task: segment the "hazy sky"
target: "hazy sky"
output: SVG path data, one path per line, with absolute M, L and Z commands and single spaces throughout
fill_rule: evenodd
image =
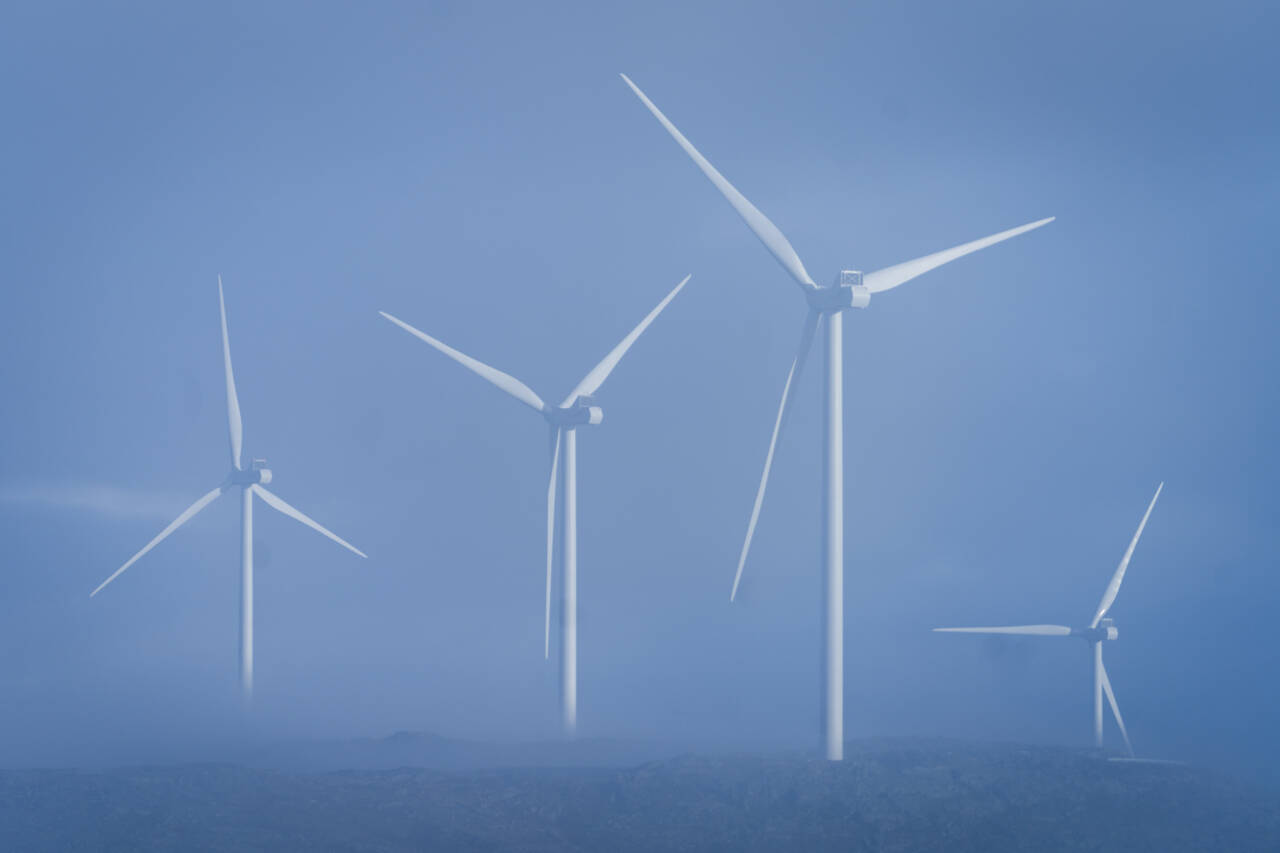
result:
M 846 734 L 918 734 L 1088 745 L 1092 718 L 1089 654 L 1080 641 L 937 636 L 935 624 L 1087 623 L 1158 481 L 1167 483 L 1113 611 L 1121 638 L 1107 649 L 1108 668 L 1138 753 L 1242 767 L 1277 765 L 1277 428 L 1278 71 L 1275 4 L 806 3 L 653 4 L 220 4 L 198 12 L 168 4 L 32 4 L 0 15 L 0 254 L 7 270 L 0 324 L 0 533 L 6 543 L 0 618 L 0 765 L 131 759 L 160 744 L 199 744 L 247 725 L 258 734 L 342 737 L 414 729 L 489 739 L 558 736 L 557 663 L 541 659 L 546 427 L 535 414 L 378 317 L 385 309 L 558 399 L 686 273 L 694 278 L 628 355 L 600 394 L 605 423 L 580 435 L 580 732 L 715 744 L 814 746 L 818 725 L 820 370 L 806 372 L 736 604 L 728 601 L 735 563 L 804 307 L 786 275 L 619 79 L 624 70 L 788 237 L 821 283 L 843 268 L 875 269 L 1049 215 L 1057 222 L 884 294 L 846 320 Z M 236 694 L 238 501 L 224 497 L 90 602 L 87 593 L 227 471 L 216 286 L 223 275 L 248 455 L 268 458 L 276 492 L 370 554 L 365 562 L 262 506 L 257 514 L 257 704 L 244 724 Z

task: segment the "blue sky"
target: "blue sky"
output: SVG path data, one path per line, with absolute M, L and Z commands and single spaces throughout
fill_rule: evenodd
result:
M 12 764 L 121 760 L 236 733 L 341 737 L 414 729 L 489 739 L 557 736 L 557 669 L 541 657 L 546 434 L 537 416 L 377 317 L 382 308 L 558 399 L 686 273 L 694 277 L 601 391 L 606 422 L 580 438 L 581 732 L 735 745 L 810 746 L 816 738 L 818 671 L 819 370 L 808 371 L 778 459 L 739 603 L 728 604 L 733 569 L 803 308 L 783 272 L 616 76 L 625 70 L 712 161 L 786 233 L 818 281 L 843 268 L 874 269 L 1049 215 L 1053 225 L 957 262 L 881 297 L 846 321 L 847 735 L 922 734 L 1088 744 L 1091 726 L 1089 655 L 1076 641 L 997 641 L 931 635 L 933 625 L 1088 621 L 1156 483 L 1167 482 L 1113 612 L 1121 632 L 1107 664 L 1138 752 L 1250 769 L 1274 765 L 1276 550 L 1276 384 L 1277 12 L 1267 4 L 987 4 L 950 4 L 430 5 L 231 4 L 200 11 L 163 4 L 45 4 L 3 12 L 0 243 L 9 278 L 1 320 L 0 531 L 9 547 L 0 606 L 0 761 Z M 238 715 L 235 681 L 238 515 L 232 499 L 214 505 L 91 602 L 86 594 L 191 501 L 225 476 L 226 442 L 215 293 L 223 275 L 248 453 L 269 459 L 275 491 L 369 553 L 363 562 L 279 515 L 258 513 L 257 705 L 250 721 Z

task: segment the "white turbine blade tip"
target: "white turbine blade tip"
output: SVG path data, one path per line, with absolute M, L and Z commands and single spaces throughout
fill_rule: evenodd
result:
M 1101 684 L 1125 743 L 1126 749 L 1130 757 L 1134 756 L 1133 748 L 1111 684 L 1105 666 L 1099 657 L 1098 661 Z
M 864 276 L 864 283 L 872 293 L 879 293 L 896 287 L 944 264 L 1038 228 L 1053 221 L 1056 217 L 1048 217 L 937 252 L 869 273 Z
M 731 184 L 691 143 L 644 93 L 623 73 L 622 78 L 652 114 L 724 197 L 775 258 L 803 289 L 816 287 L 794 248 L 774 223 L 770 220 Z
M 682 280 L 644 317 L 642 321 L 593 368 L 577 385 L 561 405 L 566 407 L 571 405 L 578 397 L 594 395 L 602 386 L 638 338 L 649 326 L 691 279 L 691 273 Z
M 935 632 L 970 633 L 985 634 L 1055 636 L 1068 636 L 1071 632 L 1070 627 L 1058 625 L 1037 624 L 1035 625 L 1000 626 L 966 627 L 945 627 L 931 629 Z
M 220 485 L 204 495 L 185 510 L 180 515 L 95 589 L 89 595 L 93 597 L 167 537 L 197 514 L 206 506 L 224 492 L 224 487 Z
M 1106 614 L 1114 603 L 1124 579 L 1130 561 L 1156 503 L 1161 493 L 1163 486 L 1163 480 L 1159 485 L 1144 514 L 1106 590 L 1090 627 L 1095 627 Z
M 549 659 L 549 644 L 551 609 L 551 599 L 556 521 L 556 508 L 558 484 L 558 470 L 561 436 L 559 428 L 553 428 L 553 439 L 552 460 L 547 497 L 546 558 L 546 584 L 544 638 L 544 659 Z
M 486 380 L 495 386 L 539 412 L 546 411 L 546 405 L 542 399 L 522 382 L 509 375 L 465 354 L 386 312 L 378 311 L 383 317 Z
M 230 452 L 232 457 L 232 466 L 238 470 L 241 466 L 243 435 L 243 423 L 235 383 L 230 352 L 229 337 L 222 282 L 219 274 L 218 278 L 221 334 L 224 358 L 224 365 L 228 418 Z
M 309 527 L 363 558 L 368 558 L 365 553 L 309 517 L 257 483 L 249 487 L 271 507 Z
M 782 396 L 772 432 L 763 470 L 753 505 L 746 534 L 740 554 L 729 601 L 734 602 L 760 514 L 781 431 L 785 425 L 794 399 L 795 388 L 806 362 L 821 315 L 811 309 L 805 319 L 800 343 L 785 382 Z

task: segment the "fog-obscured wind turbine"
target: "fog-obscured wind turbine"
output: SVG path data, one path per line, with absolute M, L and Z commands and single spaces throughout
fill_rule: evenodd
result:
M 1113 620 L 1105 617 L 1115 600 L 1136 546 L 1163 487 L 1160 483 L 1103 595 L 1093 619 L 1087 628 L 1075 628 L 1059 625 L 1030 625 L 982 627 L 934 628 L 935 632 L 1052 636 L 1062 637 L 1073 636 L 1086 640 L 1092 648 L 1094 660 L 1094 726 L 1096 746 L 1101 747 L 1103 738 L 1103 720 L 1102 697 L 1105 694 L 1130 756 L 1134 756 L 1133 751 L 1103 660 L 1103 642 L 1116 640 L 1118 636 Z
M 265 488 L 272 480 L 272 471 L 255 463 L 246 468 L 242 465 L 243 426 L 232 368 L 222 283 L 219 275 L 218 283 L 231 460 L 232 470 L 221 484 L 200 498 L 89 594 L 93 597 L 158 544 L 224 493 L 238 487 L 241 494 L 241 597 L 240 620 L 240 679 L 245 699 L 251 698 L 253 685 L 253 619 L 254 597 L 253 564 L 253 498 L 255 494 L 269 506 L 315 530 L 362 557 L 366 555 Z
M 603 414 L 593 397 L 635 341 L 691 278 L 687 275 L 635 328 L 588 373 L 558 406 L 550 405 L 519 380 L 462 353 L 386 312 L 378 312 L 385 318 L 423 341 L 541 414 L 549 425 L 551 440 L 551 469 L 547 493 L 546 580 L 544 635 L 544 657 L 549 657 L 550 611 L 554 542 L 558 531 L 562 542 L 561 689 L 563 723 L 566 733 L 572 734 L 576 731 L 577 685 L 577 551 L 576 430 L 580 427 L 600 424 Z M 563 488 L 563 515 L 557 520 L 557 488 Z
M 820 287 L 811 279 L 795 250 L 779 229 L 716 170 L 632 81 L 624 74 L 625 82 L 726 199 L 800 287 L 809 309 L 803 325 L 799 348 L 788 373 L 734 579 L 731 600 L 735 598 L 762 504 L 780 432 L 788 417 L 796 384 L 821 321 L 826 327 L 824 426 L 823 542 L 825 575 L 823 616 L 825 640 L 823 723 L 826 756 L 835 761 L 843 757 L 843 370 L 842 313 L 851 308 L 866 308 L 873 294 L 888 291 L 943 264 L 1051 222 L 1048 218 L 873 272 L 840 271 L 830 286 Z

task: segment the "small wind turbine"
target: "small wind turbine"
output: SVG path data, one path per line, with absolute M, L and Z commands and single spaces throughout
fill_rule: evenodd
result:
M 315 530 L 363 558 L 367 555 L 264 488 L 272 479 L 272 472 L 264 466 L 265 460 L 253 460 L 247 469 L 241 464 L 243 428 L 232 368 L 222 283 L 219 275 L 218 282 L 232 469 L 223 483 L 200 498 L 95 589 L 89 596 L 94 597 L 140 558 L 220 496 L 233 488 L 239 488 L 241 493 L 241 596 L 240 619 L 240 681 L 246 700 L 252 697 L 253 679 L 253 619 L 254 597 L 253 570 L 253 498 L 255 494 L 269 506 Z
M 521 381 L 460 352 L 386 312 L 379 312 L 383 317 L 420 339 L 541 414 L 550 426 L 551 467 L 547 496 L 546 561 L 546 589 L 544 635 L 544 658 L 549 658 L 549 640 L 553 552 L 556 533 L 560 533 L 562 545 L 561 684 L 562 716 L 565 733 L 572 735 L 576 729 L 577 707 L 577 551 L 576 432 L 579 427 L 601 424 L 603 413 L 593 397 L 635 341 L 691 278 L 687 275 L 612 351 L 584 377 L 559 406 L 549 405 Z M 563 488 L 563 517 L 557 530 L 557 488 Z
M 1088 628 L 1074 628 L 1058 625 L 1030 625 L 987 627 L 936 628 L 935 632 L 1052 636 L 1060 637 L 1073 636 L 1085 639 L 1092 648 L 1094 660 L 1094 725 L 1096 746 L 1101 748 L 1103 737 L 1103 721 L 1102 698 L 1105 694 L 1123 738 L 1130 757 L 1134 754 L 1113 690 L 1104 665 L 1102 651 L 1104 642 L 1117 640 L 1118 635 L 1113 620 L 1105 617 L 1114 602 L 1135 548 L 1163 487 L 1160 483 L 1103 596 L 1093 619 Z
M 825 641 L 823 721 L 826 757 L 834 761 L 843 759 L 843 386 L 843 312 L 851 308 L 867 308 L 872 294 L 890 290 L 943 264 L 1051 222 L 1051 217 L 867 274 L 857 271 L 839 271 L 830 287 L 819 287 L 809 276 L 798 255 L 781 231 L 714 168 L 633 82 L 624 74 L 625 82 L 726 199 L 800 287 L 809 308 L 802 330 L 800 345 L 785 382 L 779 407 L 729 599 L 735 598 L 762 504 L 780 432 L 789 414 L 796 383 L 803 368 L 820 321 L 826 325 L 824 420 L 823 545 L 825 575 L 823 617 Z

